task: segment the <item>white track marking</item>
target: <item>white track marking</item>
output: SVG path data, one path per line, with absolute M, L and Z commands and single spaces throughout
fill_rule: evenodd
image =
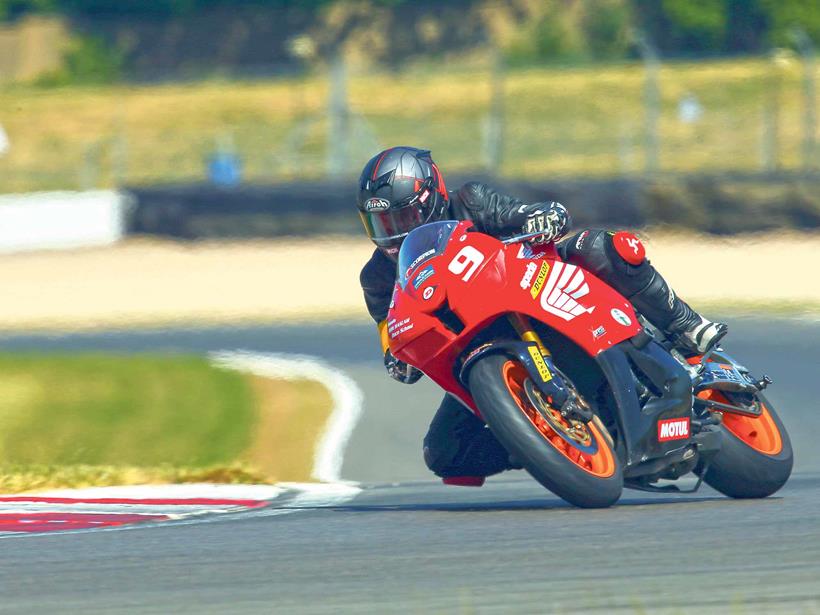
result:
M 363 397 L 362 392 L 353 380 L 344 373 L 325 364 L 318 358 L 302 355 L 252 353 L 242 351 L 214 353 L 210 355 L 215 364 L 223 367 L 251 373 L 264 377 L 286 379 L 310 379 L 320 382 L 328 388 L 333 400 L 332 412 L 315 450 L 312 478 L 331 483 L 339 481 L 345 447 L 361 414 Z
M 280 508 L 275 507 L 254 511 L 254 516 L 276 516 L 293 513 L 302 510 L 308 510 L 333 507 L 342 505 L 353 499 L 361 492 L 361 488 L 352 483 L 337 482 L 335 483 L 279 483 L 284 487 L 293 489 L 297 491 L 297 495 L 285 505 Z
M 362 410 L 363 394 L 353 380 L 343 373 L 324 364 L 315 358 L 301 355 L 261 354 L 237 351 L 211 354 L 211 359 L 216 365 L 270 378 L 316 380 L 328 388 L 333 401 L 331 415 L 316 446 L 312 476 L 323 483 L 280 483 L 276 485 L 230 485 L 208 484 L 152 485 L 55 490 L 34 494 L 31 500 L 9 501 L 0 505 L 0 512 L 7 514 L 35 515 L 40 513 L 99 514 L 154 514 L 165 515 L 168 520 L 158 523 L 135 523 L 126 525 L 46 531 L 41 533 L 0 533 L 0 538 L 18 538 L 70 533 L 113 531 L 207 522 L 223 519 L 238 519 L 247 515 L 260 516 L 276 516 L 343 505 L 362 491 L 355 483 L 339 481 L 345 448 Z M 243 506 L 242 499 L 269 503 L 263 508 Z M 45 502 L 36 499 L 50 497 L 77 501 Z M 186 499 L 213 499 L 213 503 L 185 502 Z M 105 499 L 134 501 L 109 502 L 89 501 Z M 179 500 L 172 503 L 162 499 Z
M 102 487 L 93 487 L 81 489 L 59 489 L 35 493 L 39 497 L 62 497 L 78 499 L 87 498 L 95 499 L 105 498 L 152 499 L 172 498 L 176 499 L 193 498 L 233 499 L 250 500 L 272 500 L 283 492 L 283 488 L 275 485 L 256 485 L 204 483 L 187 483 L 183 484 L 118 486 Z
M 187 511 L 183 514 L 169 516 L 168 521 L 136 523 L 118 526 L 108 526 L 96 528 L 61 530 L 33 533 L 0 532 L 0 540 L 45 537 L 63 534 L 75 534 L 169 528 L 176 526 L 238 520 L 249 518 L 277 516 L 344 505 L 356 497 L 362 490 L 353 483 L 338 482 L 334 483 L 281 483 L 274 487 L 279 498 L 284 499 L 280 505 L 275 499 L 265 508 L 223 510 L 215 509 L 199 511 Z M 73 505 L 54 505 L 51 511 L 91 512 L 87 510 L 75 510 Z M 128 487 L 115 487 L 121 496 L 126 496 Z M 155 486 L 140 488 L 144 494 Z M 63 494 L 70 495 L 72 490 L 64 490 Z M 133 511 L 122 509 L 118 512 L 128 513 Z M 288 500 L 287 495 L 296 494 Z M 168 488 L 179 487 L 171 484 Z M 218 488 L 225 485 L 213 485 Z M 112 513 L 111 508 L 105 512 Z

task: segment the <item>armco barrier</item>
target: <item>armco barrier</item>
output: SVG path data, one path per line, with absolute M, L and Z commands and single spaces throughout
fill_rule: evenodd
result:
M 124 236 L 128 197 L 124 193 L 110 191 L 91 191 L 87 192 L 53 192 L 0 196 L 0 253 L 5 253 L 32 250 L 69 248 L 104 245 L 116 242 Z
M 355 206 L 356 178 L 345 181 L 322 181 L 310 180 L 274 185 L 247 185 L 234 188 L 221 188 L 206 184 L 140 187 L 128 188 L 134 199 L 134 206 L 128 224 L 128 233 L 161 235 L 190 239 L 206 237 L 261 237 L 331 233 L 362 232 Z M 567 180 L 543 185 L 505 180 L 485 180 L 501 191 L 505 191 L 529 202 L 559 200 L 576 205 L 572 212 L 577 225 L 593 225 L 635 227 L 645 223 L 641 198 L 641 183 L 628 179 L 604 180 Z M 448 188 L 459 187 L 467 178 L 448 177 Z
M 634 228 L 646 225 L 666 224 L 703 232 L 721 234 L 787 229 L 820 229 L 820 174 L 781 173 L 771 174 L 746 174 L 713 175 L 661 175 L 654 178 L 563 179 L 538 183 L 512 180 L 447 176 L 448 188 L 456 188 L 468 179 L 485 180 L 500 191 L 514 195 L 527 202 L 557 200 L 567 205 L 573 217 L 575 227 Z M 329 233 L 362 232 L 354 206 L 356 179 L 335 182 L 310 180 L 273 185 L 248 185 L 227 189 L 205 184 L 132 188 L 134 208 L 128 224 L 128 232 L 161 235 L 191 239 L 205 237 L 262 237 Z

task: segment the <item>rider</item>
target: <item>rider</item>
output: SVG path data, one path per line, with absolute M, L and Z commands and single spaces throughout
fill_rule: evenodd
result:
M 498 193 L 485 184 L 471 181 L 453 192 L 448 192 L 442 176 L 429 151 L 410 147 L 392 147 L 378 154 L 366 164 L 360 177 L 357 204 L 366 232 L 377 248 L 362 270 L 360 279 L 369 313 L 378 324 L 386 369 L 391 377 L 406 384 L 415 383 L 423 375 L 421 371 L 397 359 L 388 348 L 386 319 L 396 279 L 396 261 L 401 242 L 410 231 L 423 224 L 439 220 L 471 220 L 480 231 L 496 236 L 524 233 L 542 233 L 531 243 L 548 243 L 562 238 L 570 228 L 570 217 L 564 206 L 555 202 L 525 203 L 513 197 Z M 706 320 L 677 296 L 645 257 L 645 250 L 639 239 L 631 233 L 586 229 L 555 245 L 562 259 L 592 272 L 630 300 L 637 310 L 654 325 L 669 334 L 687 351 L 705 352 L 727 332 L 727 325 Z M 448 393 L 433 419 L 424 441 L 424 458 L 427 465 L 437 476 L 457 482 L 463 477 L 483 477 L 517 467 L 483 422 Z

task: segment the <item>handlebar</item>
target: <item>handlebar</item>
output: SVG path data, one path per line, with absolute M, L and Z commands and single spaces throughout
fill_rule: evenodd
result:
M 544 236 L 544 232 L 536 232 L 534 233 L 529 233 L 521 235 L 514 236 L 506 239 L 501 240 L 503 244 L 508 245 L 525 241 L 538 237 Z

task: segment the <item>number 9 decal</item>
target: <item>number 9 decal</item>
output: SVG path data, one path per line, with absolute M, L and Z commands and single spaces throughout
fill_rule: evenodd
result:
M 462 280 L 468 282 L 472 276 L 485 259 L 484 255 L 472 246 L 464 246 L 453 259 L 448 266 L 448 270 L 456 275 L 461 276 Z

